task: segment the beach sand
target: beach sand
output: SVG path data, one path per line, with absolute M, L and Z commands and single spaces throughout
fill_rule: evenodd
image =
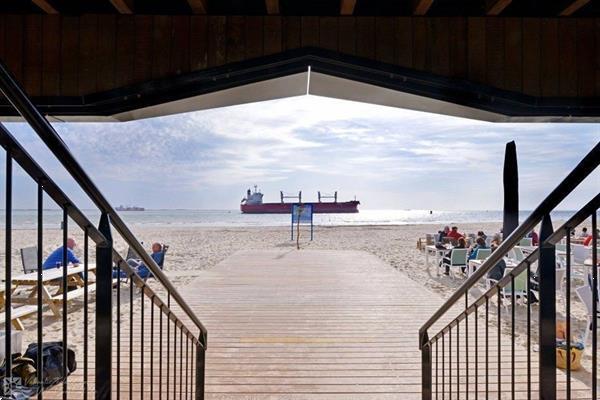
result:
M 165 263 L 165 271 L 176 287 L 183 287 L 205 271 L 239 250 L 279 248 L 295 249 L 296 241 L 290 241 L 290 227 L 247 227 L 209 228 L 135 227 L 131 229 L 148 250 L 153 241 L 170 244 Z M 431 233 L 441 229 L 439 225 L 407 225 L 403 226 L 357 226 L 315 227 L 313 242 L 309 240 L 310 232 L 308 227 L 301 227 L 300 249 L 320 249 L 361 250 L 374 254 L 390 266 L 406 273 L 417 285 L 421 285 L 447 299 L 465 280 L 437 274 L 436 268 L 432 265 L 426 268 L 423 254 L 416 249 L 416 241 L 426 233 Z M 36 245 L 36 230 L 14 230 L 13 235 L 13 275 L 22 273 L 18 248 Z M 76 300 L 69 305 L 68 324 L 70 332 L 80 333 L 83 322 L 82 301 Z M 49 311 L 44 311 L 45 340 L 61 340 L 61 320 L 53 316 Z M 460 225 L 460 232 L 475 232 L 482 230 L 489 234 L 499 231 L 502 223 L 472 223 Z M 44 255 L 61 244 L 61 230 L 46 230 L 44 234 Z M 23 343 L 35 342 L 36 320 L 34 316 L 24 320 L 26 328 Z M 585 322 L 585 312 L 577 302 L 573 302 L 574 331 Z M 82 354 L 83 337 L 69 334 L 69 345 L 75 348 L 78 354 Z M 114 246 L 123 256 L 128 251 L 123 240 L 114 232 Z M 84 237 L 80 231 L 74 230 L 69 233 L 81 246 Z M 127 314 L 127 288 L 122 289 L 123 302 L 122 314 Z M 470 293 L 477 296 L 483 292 L 483 285 Z M 520 343 L 524 341 L 523 329 L 517 329 Z M 93 303 L 90 308 L 90 326 L 93 327 Z M 90 261 L 94 262 L 95 250 L 90 247 Z M 75 253 L 82 257 L 83 250 L 80 246 Z M 519 313 L 518 319 L 522 322 L 525 313 Z M 94 333 L 92 328 L 89 337 L 93 341 Z M 150 280 L 152 287 L 157 288 L 157 283 Z

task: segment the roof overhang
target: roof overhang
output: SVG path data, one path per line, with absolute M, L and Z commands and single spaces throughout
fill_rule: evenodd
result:
M 600 122 L 600 98 L 562 97 L 544 99 L 489 87 L 458 79 L 452 79 L 409 69 L 378 63 L 314 48 L 297 50 L 191 73 L 80 97 L 43 99 L 34 97 L 33 102 L 54 121 L 126 121 L 283 98 L 308 94 L 369 103 L 494 122 Z M 15 120 L 8 104 L 1 104 L 0 108 L 5 120 Z

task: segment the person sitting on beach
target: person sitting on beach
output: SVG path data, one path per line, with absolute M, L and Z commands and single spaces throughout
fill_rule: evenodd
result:
M 480 231 L 477 232 L 477 237 L 481 237 L 485 241 L 487 240 L 487 236 L 484 232 L 480 230 Z
M 449 266 L 447 266 L 451 263 L 451 259 L 452 251 L 455 249 L 465 249 L 466 247 L 466 241 L 463 237 L 459 237 L 457 245 L 453 249 L 446 253 L 446 254 L 440 263 L 440 266 L 446 264 L 444 275 L 449 275 Z M 465 269 L 466 268 L 463 268 L 463 273 Z
M 168 246 L 156 242 L 152 244 L 152 250 L 151 257 L 162 270 L 163 267 L 165 254 L 168 248 Z M 142 279 L 146 279 L 152 276 L 151 272 L 145 264 L 140 260 L 135 259 L 131 258 L 126 261 Z
M 42 265 L 43 269 L 57 268 L 62 266 L 63 258 L 63 246 L 60 246 L 51 253 L 47 258 Z M 67 257 L 67 264 L 73 264 L 73 266 L 77 266 L 81 263 L 79 259 L 74 254 L 73 250 L 76 246 L 76 241 L 72 238 L 68 238 L 66 243 L 67 249 L 66 253 Z
M 448 235 L 450 231 L 450 230 L 449 226 L 445 226 L 443 230 L 442 231 L 438 231 L 438 242 L 442 243 L 444 238 L 446 238 Z
M 534 228 L 529 234 L 528 237 L 532 239 L 532 246 L 538 246 L 539 244 L 539 236 L 535 230 Z
M 455 226 L 453 226 L 451 230 L 446 236 L 453 240 L 459 240 L 460 238 L 464 238 L 464 235 L 459 232 L 458 233 L 458 228 Z
M 582 239 L 586 239 L 589 235 L 588 232 L 587 227 L 583 227 L 581 232 L 578 237 Z
M 591 234 L 587 236 L 583 243 L 584 246 L 591 246 L 592 241 L 593 237 Z M 597 232 L 597 236 L 600 236 L 600 229 L 598 229 Z
M 477 251 L 480 249 L 487 249 L 486 242 L 484 238 L 480 236 L 476 238 L 476 243 L 475 245 L 471 247 L 468 259 L 469 260 L 475 259 L 477 255 Z
M 493 268 L 489 270 L 487 274 L 487 278 L 492 280 L 499 281 L 504 275 L 504 273 L 506 269 L 506 263 L 502 257 Z M 498 247 L 499 246 L 493 245 L 491 247 L 492 253 L 495 252 Z

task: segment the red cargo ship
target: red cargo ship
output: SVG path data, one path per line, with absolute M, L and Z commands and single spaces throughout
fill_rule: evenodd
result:
M 242 213 L 255 214 L 287 214 L 291 213 L 292 204 L 302 203 L 302 192 L 298 192 L 298 196 L 286 196 L 280 191 L 280 203 L 263 203 L 263 195 L 255 185 L 253 193 L 249 188 L 246 197 L 241 201 L 240 209 Z M 358 213 L 358 206 L 360 202 L 356 200 L 343 202 L 337 202 L 337 192 L 331 196 L 322 195 L 318 191 L 318 201 L 305 203 L 303 204 L 313 204 L 313 213 Z M 294 202 L 284 202 L 289 198 L 298 199 Z M 333 201 L 321 201 L 324 199 L 330 199 Z

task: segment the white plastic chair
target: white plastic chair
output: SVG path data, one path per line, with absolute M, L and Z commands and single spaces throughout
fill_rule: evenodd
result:
M 577 264 L 584 264 L 585 260 L 590 257 L 590 254 L 591 250 L 584 246 L 583 245 L 573 244 L 571 249 L 571 253 L 573 258 L 573 262 Z
M 481 248 L 483 249 L 477 249 L 477 251 L 475 259 L 480 260 L 484 260 L 490 256 L 491 254 L 491 249 L 485 249 Z
M 531 238 L 524 238 L 520 240 L 519 246 L 530 247 L 532 246 L 532 243 L 533 239 Z
M 587 318 L 585 331 L 583 337 L 583 343 L 587 348 L 587 343 L 592 326 L 593 304 L 592 293 L 592 289 L 587 283 L 586 285 L 579 287 L 575 289 L 577 295 L 581 301 L 585 306 L 587 310 Z M 597 312 L 597 318 L 600 318 L 600 312 Z
M 467 249 L 458 249 L 456 248 L 451 251 L 450 257 L 450 261 L 449 263 L 444 259 L 441 266 L 442 268 L 449 267 L 450 272 L 453 273 L 453 269 L 466 268 L 467 266 Z

